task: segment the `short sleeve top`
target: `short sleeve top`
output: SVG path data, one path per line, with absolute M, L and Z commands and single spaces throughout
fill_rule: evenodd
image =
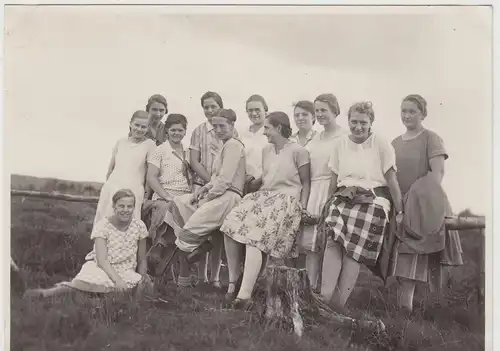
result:
M 118 264 L 126 262 L 136 262 L 136 258 L 138 247 L 138 241 L 149 236 L 145 223 L 138 219 L 133 218 L 126 231 L 120 231 L 106 217 L 97 223 L 94 227 L 91 234 L 91 239 L 102 238 L 106 240 L 107 252 L 108 261 L 112 264 Z M 92 260 L 96 258 L 95 244 L 93 250 L 87 255 L 86 260 Z
M 403 195 L 407 193 L 410 188 L 415 181 L 424 176 L 430 171 L 430 159 L 437 156 L 443 156 L 447 160 L 448 156 L 444 143 L 440 136 L 434 132 L 426 129 L 416 137 L 409 140 L 404 140 L 400 135 L 391 142 L 395 150 L 397 170 L 397 177 L 400 188 Z
M 148 156 L 148 163 L 154 165 L 160 170 L 159 181 L 165 191 L 172 196 L 177 196 L 189 193 L 192 191 L 185 173 L 187 172 L 184 165 L 183 160 L 187 160 L 187 151 L 184 152 L 184 155 L 177 155 L 171 146 L 169 142 L 165 142 L 156 148 L 152 154 Z M 153 200 L 158 199 L 156 192 L 153 196 Z
M 263 184 L 261 190 L 277 191 L 299 199 L 302 188 L 301 181 L 299 175 L 299 167 L 310 163 L 309 153 L 306 148 L 295 142 L 289 141 L 279 153 L 277 153 L 274 144 L 269 144 L 262 149 L 262 167 L 263 171 L 262 176 L 262 180 Z
M 374 133 L 366 140 L 360 144 L 354 142 L 350 139 L 348 133 L 338 138 L 329 161 L 329 168 L 338 176 L 337 183 L 339 187 L 344 186 L 348 187 L 353 186 L 367 189 L 371 189 L 382 186 L 386 186 L 387 182 L 385 176 L 386 172 L 392 168 L 396 171 L 395 154 L 394 149 L 389 142 Z

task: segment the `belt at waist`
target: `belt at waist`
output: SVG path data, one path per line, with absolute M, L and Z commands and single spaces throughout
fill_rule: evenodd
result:
M 228 191 L 232 191 L 231 192 L 235 193 L 241 197 L 243 197 L 243 192 L 240 190 L 234 187 L 230 187 L 226 190 Z

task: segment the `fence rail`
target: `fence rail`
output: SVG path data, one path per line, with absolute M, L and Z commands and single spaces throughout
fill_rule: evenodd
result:
M 447 229 L 452 230 L 470 230 L 469 233 L 474 233 L 479 234 L 482 238 L 478 239 L 481 241 L 480 248 L 479 274 L 483 275 L 485 267 L 484 237 L 485 223 L 485 216 L 471 216 L 467 217 L 451 216 L 445 218 L 445 224 Z M 11 196 L 28 197 L 33 197 L 47 199 L 53 199 L 73 202 L 92 203 L 97 203 L 99 198 L 98 196 L 75 195 L 71 194 L 66 194 L 58 192 L 45 192 L 29 190 L 25 190 L 11 189 Z M 484 303 L 484 292 L 485 294 L 483 278 L 481 279 L 477 286 L 478 300 L 482 303 Z M 11 259 L 11 268 L 13 263 Z
M 98 196 L 81 195 L 66 194 L 58 192 L 45 192 L 29 190 L 23 190 L 11 189 L 11 196 L 29 197 L 33 197 L 68 201 L 72 202 L 76 202 L 97 203 L 99 198 Z M 465 217 L 451 216 L 445 218 L 445 223 L 448 229 L 453 230 L 481 229 L 485 228 L 485 216 Z
M 11 189 L 11 196 L 28 197 L 33 197 L 40 198 L 61 200 L 73 202 L 97 203 L 99 198 L 98 196 L 94 196 L 66 194 L 58 192 L 45 192 L 29 190 L 23 190 Z

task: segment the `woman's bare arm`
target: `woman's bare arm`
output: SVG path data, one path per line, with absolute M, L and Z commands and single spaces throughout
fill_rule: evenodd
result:
M 403 210 L 402 196 L 400 188 L 397 179 L 396 175 L 396 171 L 392 167 L 386 172 L 385 176 L 390 192 L 394 205 L 395 210 L 398 212 L 402 212 Z
M 171 201 L 172 197 L 165 191 L 159 181 L 159 176 L 160 172 L 159 168 L 154 165 L 150 163 L 148 163 L 147 176 L 147 183 L 152 190 L 159 196 L 167 201 Z
M 430 173 L 439 183 L 441 183 L 445 173 L 445 157 L 443 156 L 434 156 L 436 157 L 432 157 L 429 161 L 431 170 Z
M 302 206 L 304 210 L 307 208 L 307 204 L 309 199 L 311 185 L 310 174 L 310 163 L 308 163 L 298 168 L 299 177 L 302 185 L 302 189 L 300 197 L 300 201 Z
M 210 182 L 211 177 L 207 170 L 203 167 L 199 161 L 200 157 L 200 151 L 190 149 L 190 163 L 191 167 L 198 176 L 206 183 Z
M 336 191 L 338 186 L 337 187 L 338 176 L 337 174 L 332 172 L 332 176 L 329 187 L 328 194 L 328 198 L 331 198 L 332 196 Z

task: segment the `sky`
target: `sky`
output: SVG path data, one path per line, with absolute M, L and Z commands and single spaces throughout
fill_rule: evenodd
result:
M 492 79 L 491 10 L 486 7 L 407 7 L 389 8 L 347 7 L 286 9 L 266 8 L 237 9 L 128 6 L 42 6 L 32 7 L 10 6 L 5 8 L 4 125 L 6 170 L 11 173 L 83 181 L 104 181 L 112 148 L 117 139 L 126 136 L 131 115 L 135 110 L 144 109 L 149 96 L 158 92 L 168 98 L 169 112 L 185 114 L 188 119 L 188 133 L 184 141 L 187 145 L 192 129 L 204 120 L 199 97 L 208 90 L 217 91 L 223 98 L 225 107 L 233 108 L 238 114 L 237 129 L 243 129 L 249 124 L 245 111 L 245 99 L 257 92 L 265 97 L 271 110 L 282 110 L 292 116 L 292 103 L 302 99 L 312 100 L 321 93 L 334 93 L 340 101 L 339 125 L 347 126 L 347 109 L 356 101 L 369 100 L 373 102 L 375 113 L 374 130 L 390 140 L 404 132 L 399 110 L 402 97 L 416 92 L 427 98 L 429 114 L 424 124 L 441 136 L 449 153 L 443 185 L 456 211 L 466 208 L 482 213 L 489 211 L 491 189 Z

